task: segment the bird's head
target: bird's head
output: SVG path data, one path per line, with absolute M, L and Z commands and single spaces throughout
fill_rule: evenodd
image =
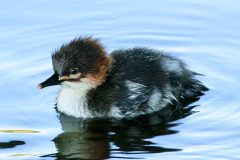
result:
M 70 43 L 62 45 L 59 50 L 55 51 L 52 55 L 52 62 L 53 66 L 54 74 L 45 81 L 39 84 L 39 88 L 42 88 L 54 85 L 63 84 L 79 84 L 83 83 L 93 87 L 95 87 L 103 83 L 106 77 L 108 71 L 111 66 L 111 58 L 106 53 L 102 45 L 96 39 L 92 39 L 90 36 L 86 38 L 78 38 L 71 41 Z

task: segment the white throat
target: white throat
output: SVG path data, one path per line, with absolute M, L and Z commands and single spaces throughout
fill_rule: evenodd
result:
M 93 117 L 93 116 L 88 107 L 87 100 L 87 94 L 90 89 L 95 88 L 95 87 L 93 84 L 85 82 L 68 82 L 64 81 L 66 82 L 62 82 L 62 90 L 61 90 L 57 99 L 57 108 L 59 111 L 71 116 L 85 118 L 89 118 Z

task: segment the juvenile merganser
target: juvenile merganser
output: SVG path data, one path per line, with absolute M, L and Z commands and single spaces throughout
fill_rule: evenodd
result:
M 164 53 L 156 50 L 145 48 L 135 48 L 123 50 L 123 49 L 113 51 L 111 54 L 107 54 L 99 40 L 88 37 L 77 38 L 68 43 L 63 45 L 56 51 L 52 55 L 52 61 L 54 74 L 45 81 L 39 84 L 39 88 L 42 88 L 54 85 L 61 85 L 62 88 L 57 98 L 57 107 L 58 111 L 71 116 L 84 118 L 105 117 L 123 118 L 128 117 L 134 117 L 140 115 L 152 113 L 170 106 L 173 110 L 182 110 L 182 100 L 203 95 L 207 88 L 199 81 L 194 77 L 198 74 L 187 69 L 185 64 L 180 60 Z

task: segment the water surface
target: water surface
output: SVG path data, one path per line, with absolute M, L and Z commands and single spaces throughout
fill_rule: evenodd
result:
M 239 137 L 240 133 L 239 112 L 240 97 L 238 93 L 240 86 L 239 82 L 240 78 L 239 66 L 240 62 L 240 25 L 239 21 L 240 13 L 240 2 L 231 0 L 191 1 L 178 1 L 154 0 L 150 1 L 138 0 L 129 1 L 125 0 L 116 2 L 108 0 L 96 1 L 83 1 L 75 0 L 49 1 L 45 0 L 23 1 L 0 1 L 0 86 L 1 90 L 0 95 L 0 159 L 40 159 L 64 159 L 77 157 L 89 159 L 95 158 L 100 159 L 104 158 L 115 159 L 127 158 L 160 159 L 240 159 L 240 145 Z M 192 105 L 201 105 L 192 109 L 191 115 L 166 123 L 161 123 L 160 119 L 153 121 L 129 121 L 119 122 L 93 121 L 86 122 L 57 114 L 54 108 L 55 100 L 59 87 L 48 88 L 43 91 L 36 89 L 36 85 L 52 73 L 50 54 L 62 44 L 81 35 L 92 35 L 100 39 L 109 53 L 115 49 L 139 46 L 145 46 L 165 51 L 185 61 L 191 69 L 206 76 L 198 78 L 210 89 L 200 100 Z

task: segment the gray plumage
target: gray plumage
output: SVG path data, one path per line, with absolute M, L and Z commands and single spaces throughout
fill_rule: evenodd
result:
M 120 109 L 121 113 L 125 116 L 136 116 L 141 114 L 152 113 L 166 107 L 170 107 L 174 110 L 182 110 L 182 103 L 188 100 L 196 98 L 204 94 L 207 89 L 201 82 L 197 80 L 195 76 L 199 75 L 187 69 L 185 64 L 181 60 L 167 55 L 159 51 L 145 48 L 134 48 L 132 49 L 112 51 L 113 65 L 105 82 L 89 94 L 89 101 L 95 112 L 104 112 L 107 107 L 116 106 Z

